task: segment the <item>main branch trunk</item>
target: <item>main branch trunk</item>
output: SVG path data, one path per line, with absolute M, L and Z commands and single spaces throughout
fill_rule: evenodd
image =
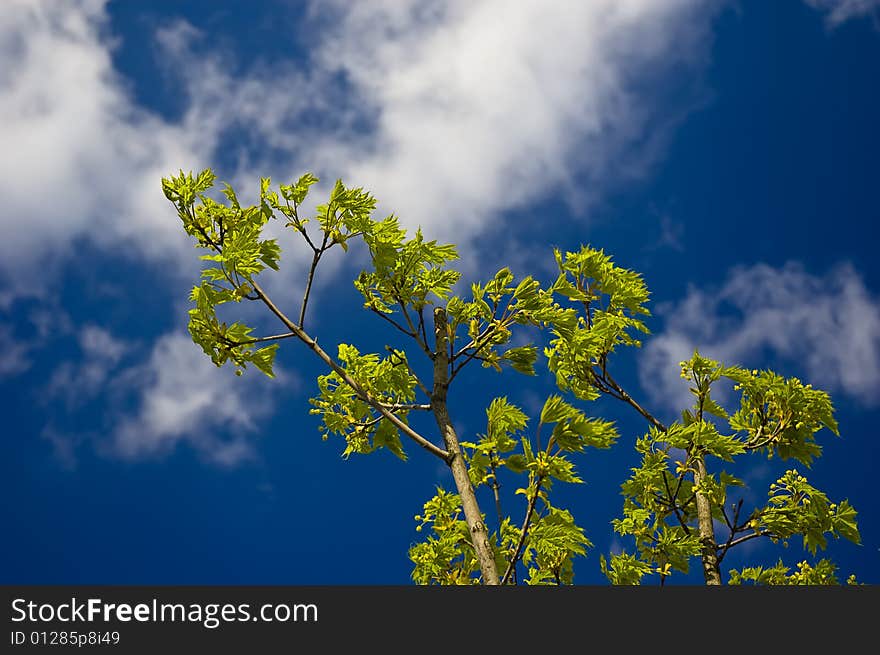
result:
M 436 351 L 434 357 L 434 381 L 431 404 L 436 421 L 443 437 L 446 449 L 450 455 L 448 462 L 461 500 L 465 518 L 479 563 L 484 584 L 496 585 L 500 583 L 492 548 L 489 539 L 488 530 L 483 521 L 482 516 L 468 473 L 467 467 L 461 452 L 459 442 L 447 410 L 447 398 L 449 371 L 447 319 L 444 308 L 436 308 L 434 312 L 434 323 Z
M 715 538 L 713 521 L 709 499 L 703 493 L 698 492 L 695 498 L 700 539 L 702 546 L 701 558 L 705 581 L 707 585 L 722 585 L 717 554 L 717 543 Z M 694 477 L 695 484 L 698 488 L 707 475 L 704 456 L 701 454 L 696 457 L 696 471 Z

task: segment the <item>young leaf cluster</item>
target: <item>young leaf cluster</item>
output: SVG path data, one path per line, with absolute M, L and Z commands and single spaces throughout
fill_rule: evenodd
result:
M 504 397 L 494 399 L 487 409 L 487 428 L 477 442 L 462 442 L 472 484 L 477 489 L 489 487 L 495 494 L 499 528 L 492 536 L 495 556 L 501 570 L 505 571 L 504 582 L 517 583 L 517 572 L 522 568 L 522 581 L 528 584 L 571 584 L 573 580 L 573 562 L 576 557 L 583 556 L 592 545 L 569 511 L 552 505 L 550 495 L 554 482 L 582 483 L 571 456 L 593 448 L 610 448 L 619 436 L 612 422 L 590 418 L 558 396 L 549 396 L 543 407 L 534 434 L 528 431 L 528 416 Z M 425 505 L 425 513 L 417 517 L 419 531 L 429 523 L 433 529 L 426 540 L 413 546 L 410 551 L 414 581 L 444 584 L 459 584 L 468 576 L 478 576 L 466 530 L 455 523 L 456 516 L 449 508 L 443 512 L 436 511 L 448 497 L 440 492 Z M 518 528 L 501 509 L 498 492 L 502 470 L 521 482 L 515 493 L 525 498 L 525 516 Z M 442 571 L 455 571 L 451 578 L 441 576 Z M 546 432 L 546 443 L 542 443 L 541 432 Z
M 434 496 L 424 504 L 423 513 L 414 517 L 417 522 L 416 532 L 427 532 L 424 541 L 413 544 L 409 549 L 408 555 L 413 564 L 412 579 L 419 585 L 471 585 L 480 583 L 479 567 L 466 522 L 461 518 L 461 501 L 459 496 L 438 487 Z M 497 566 L 503 565 L 505 551 L 513 549 L 517 536 L 515 530 L 508 522 L 502 524 L 498 534 L 491 534 L 491 543 L 495 544 L 494 553 Z
M 752 584 L 757 585 L 804 585 L 814 586 L 821 585 L 828 586 L 840 584 L 837 575 L 837 567 L 832 561 L 823 558 L 817 562 L 815 566 L 810 565 L 805 559 L 797 564 L 797 570 L 791 572 L 790 567 L 785 566 L 781 559 L 772 567 L 747 567 L 741 570 L 731 570 L 729 584 L 734 585 Z M 846 583 L 850 585 L 857 584 L 855 576 L 851 575 L 847 579 Z
M 813 435 L 824 426 L 837 432 L 828 395 L 803 385 L 796 378 L 784 379 L 775 374 L 724 366 L 697 353 L 682 365 L 682 377 L 690 381 L 696 404 L 682 413 L 682 420 L 663 430 L 653 428 L 636 444 L 642 460 L 621 488 L 625 498 L 622 518 L 613 520 L 614 530 L 633 539 L 637 554 L 619 553 L 602 565 L 606 576 L 614 583 L 636 584 L 649 573 L 658 573 L 662 579 L 676 571 L 687 573 L 691 557 L 704 557 L 707 546 L 717 567 L 731 548 L 755 538 L 766 538 L 776 543 L 798 534 L 803 537 L 803 546 L 813 554 L 826 547 L 828 536 L 860 542 L 855 509 L 845 500 L 834 504 L 793 468 L 770 486 L 768 504 L 743 513 L 743 500 L 730 503 L 730 490 L 744 484 L 724 470 L 709 474 L 706 464 L 716 460 L 727 462 L 755 453 L 796 459 L 807 465 L 821 451 Z M 712 384 L 723 378 L 731 380 L 741 392 L 739 411 L 731 415 L 711 397 Z M 727 536 L 720 539 L 699 530 L 699 499 L 705 500 L 711 522 L 725 526 Z M 761 580 L 778 579 L 765 571 Z M 743 579 L 758 575 L 754 570 Z
M 647 288 L 639 274 L 616 265 L 603 250 L 585 246 L 577 252 L 554 252 L 559 274 L 551 289 L 553 293 L 561 295 L 580 310 L 570 322 L 554 322 L 552 329 L 554 337 L 545 352 L 550 370 L 555 374 L 558 387 L 584 400 L 593 400 L 603 393 L 614 395 L 622 399 L 622 391 L 607 371 L 608 356 L 619 346 L 640 346 L 642 342 L 634 335 L 649 332 L 642 319 L 650 314 L 646 306 L 649 296 Z
M 446 307 L 450 334 L 452 377 L 465 365 L 474 360 L 480 361 L 483 367 L 501 371 L 504 364 L 525 375 L 534 375 L 538 352 L 535 344 L 509 347 L 515 327 L 520 326 L 545 327 L 549 325 L 573 325 L 575 318 L 573 310 L 563 308 L 554 300 L 552 291 L 542 289 L 540 283 L 529 275 L 518 281 L 507 267 L 501 269 L 485 284 L 474 283 L 471 287 L 471 297 L 467 301 L 457 297 L 450 298 Z
M 196 247 L 209 252 L 200 258 L 213 264 L 202 270 L 201 283 L 193 288 L 189 298 L 195 306 L 189 310 L 189 330 L 193 339 L 218 367 L 231 360 L 239 375 L 249 362 L 271 378 L 277 344 L 257 348 L 256 344 L 263 341 L 252 337 L 253 329 L 241 323 L 228 323 L 219 319 L 216 308 L 225 303 L 253 299 L 253 279 L 266 268 L 277 270 L 280 249 L 275 239 L 261 239 L 262 228 L 272 215 L 264 203 L 242 208 L 233 189 L 226 184 L 221 192 L 228 203 L 221 203 L 206 195 L 216 179 L 212 171 L 204 170 L 197 176 L 182 173 L 162 180 L 164 195 L 174 204 L 186 232 L 196 238 Z M 261 197 L 267 191 L 268 179 L 261 180 Z
M 319 395 L 309 400 L 314 407 L 310 413 L 319 415 L 322 420 L 320 430 L 325 441 L 332 433 L 345 438 L 346 447 L 343 453 L 346 457 L 353 453 L 368 454 L 380 448 L 387 448 L 402 460 L 406 458 L 397 428 L 372 405 L 364 400 L 361 390 L 383 405 L 394 410 L 401 419 L 406 421 L 411 403 L 415 398 L 416 379 L 409 371 L 405 353 L 394 351 L 386 359 L 374 354 L 361 354 L 353 345 L 339 344 L 337 359 L 347 375 L 358 384 L 359 391 L 355 391 L 336 371 L 318 377 Z
M 376 199 L 362 188 L 349 188 L 338 180 L 310 218 L 301 209 L 317 178 L 310 173 L 274 189 L 269 178 L 261 178 L 258 203 L 244 207 L 228 183 L 211 197 L 216 175 L 208 169 L 162 178 L 162 190 L 207 263 L 190 295 L 189 330 L 193 339 L 218 367 L 230 361 L 239 375 L 250 364 L 271 378 L 279 340 L 296 338 L 328 366 L 311 401 L 324 439 L 336 434 L 345 440 L 344 456 L 386 449 L 405 460 L 404 435 L 451 466 L 458 494 L 439 488 L 416 519 L 426 539 L 410 547 L 414 581 L 426 584 L 473 584 L 484 579 L 509 584 L 572 584 L 574 561 L 592 546 L 570 512 L 551 503 L 554 482 L 581 483 L 574 459 L 591 448 L 609 448 L 619 438 L 614 423 L 590 417 L 558 395 L 548 397 L 533 429 L 525 413 L 502 396 L 488 405 L 486 433 L 459 442 L 448 413 L 447 396 L 452 381 L 474 360 L 489 369 L 534 375 L 540 349 L 527 338 L 544 329 L 551 334 L 543 353 L 561 391 L 587 402 L 607 394 L 630 405 L 650 423 L 650 431 L 635 444 L 642 460 L 623 485 L 623 516 L 613 521 L 614 530 L 632 540 L 636 550 L 601 558 L 600 568 L 613 584 L 635 584 L 656 573 L 662 582 L 675 572 L 687 572 L 694 556 L 720 577 L 720 564 L 730 549 L 758 537 L 782 543 L 798 535 L 813 556 L 833 537 L 859 542 L 856 512 L 847 500 L 832 502 L 792 467 L 770 486 L 766 505 L 745 512 L 743 499 L 730 498 L 744 483 L 720 467 L 760 454 L 809 465 L 823 451 L 815 436 L 823 429 L 839 434 L 828 394 L 776 373 L 724 366 L 697 353 L 680 367 L 696 402 L 668 427 L 643 408 L 611 375 L 608 357 L 621 346 L 641 346 L 649 294 L 640 274 L 616 265 L 604 251 L 586 245 L 574 252 L 553 251 L 558 275 L 546 289 L 530 275 L 519 279 L 505 266 L 486 282 L 471 284 L 468 296 L 455 292 L 461 276 L 452 266 L 458 256 L 455 246 L 426 239 L 419 229 L 410 238 L 394 215 L 375 220 Z M 354 345 L 340 344 L 334 358 L 303 328 L 317 267 L 327 251 L 337 246 L 347 253 L 354 239 L 364 242 L 370 263 L 353 282 L 367 309 L 416 344 L 431 365 L 433 381 L 418 378 L 403 347 L 385 346 L 389 355 L 362 354 Z M 279 219 L 305 242 L 312 255 L 297 319 L 291 318 L 263 291 L 257 278 L 268 268 L 278 270 L 281 251 L 275 239 L 263 239 L 262 231 L 270 219 Z M 802 561 L 793 573 L 783 563 L 729 572 L 731 584 L 837 584 L 834 564 L 824 559 L 813 565 Z M 220 317 L 244 300 L 261 301 L 288 331 L 259 337 L 251 326 Z M 412 411 L 433 412 L 442 436 L 442 447 L 410 426 Z M 515 521 L 502 509 L 501 482 L 515 481 L 513 498 L 523 497 L 522 520 Z M 719 380 L 731 381 L 739 395 L 737 410 L 729 413 L 711 394 Z M 488 532 L 474 492 L 495 497 L 496 531 Z

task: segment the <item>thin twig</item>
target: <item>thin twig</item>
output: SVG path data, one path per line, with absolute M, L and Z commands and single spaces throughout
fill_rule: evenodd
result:
M 318 251 L 318 248 L 313 243 L 306 230 L 305 225 L 301 223 L 297 213 L 298 206 L 295 201 L 292 208 L 288 199 L 286 201 L 287 206 L 292 215 L 292 220 L 289 221 L 289 225 L 293 227 L 302 235 L 307 243 L 314 252 Z
M 475 349 L 468 355 L 466 359 L 457 366 L 454 366 L 450 376 L 450 381 L 471 361 L 475 359 L 487 361 L 478 355 L 479 351 L 487 344 L 489 339 L 497 328 L 507 328 L 507 323 L 501 323 L 496 325 L 489 325 L 476 339 L 471 341 L 469 345 L 461 349 L 450 358 L 450 364 L 458 357 L 465 353 L 465 351 L 472 347 Z M 508 324 L 516 313 L 515 311 L 508 319 Z
M 530 498 L 525 517 L 521 530 L 521 535 L 514 553 L 500 582 L 500 585 L 505 585 L 515 567 L 516 563 L 521 556 L 523 547 L 527 536 L 532 514 L 533 514 L 543 479 L 540 476 L 537 480 L 533 496 Z
M 302 329 L 304 326 L 304 319 L 316 268 L 324 251 L 323 248 L 315 250 L 308 274 L 306 287 L 304 292 L 298 324 Z
M 770 536 L 772 533 L 769 531 L 765 530 L 746 535 L 734 540 L 728 545 L 725 547 L 728 549 L 739 544 L 752 539 L 765 536 Z
M 734 532 L 734 528 L 730 521 L 725 508 L 723 504 L 721 504 L 720 509 L 726 525 L 731 533 L 732 535 Z
M 415 404 L 395 403 L 391 404 L 387 403 L 378 403 L 383 407 L 391 411 L 430 411 L 433 407 L 429 404 Z
M 471 348 L 479 349 L 483 344 L 479 343 L 491 334 L 496 326 L 489 324 L 486 328 L 466 345 L 461 348 L 451 356 L 450 360 L 455 360 Z
M 423 393 L 428 399 L 432 399 L 432 394 L 416 373 L 405 357 L 400 357 L 401 361 L 405 364 L 410 374 L 415 380 L 417 385 Z M 386 345 L 386 350 L 394 356 L 399 356 L 396 350 Z
M 426 328 L 423 310 L 424 310 L 424 306 L 419 306 L 419 327 L 422 337 L 423 342 L 427 344 L 428 340 L 426 332 Z M 429 352 L 429 357 L 433 358 L 433 354 Z
M 387 409 L 376 399 L 350 376 L 347 371 L 343 368 L 318 345 L 316 341 L 282 312 L 256 282 L 249 280 L 255 291 L 263 302 L 275 316 L 323 361 L 363 400 L 376 409 L 397 428 L 425 449 L 448 463 L 454 455 L 439 447 L 426 439 L 391 411 Z
M 499 537 L 501 533 L 501 527 L 503 523 L 503 515 L 499 490 L 500 489 L 500 485 L 498 481 L 496 467 L 495 451 L 494 449 L 490 451 L 490 469 L 492 473 L 492 486 L 498 518 L 499 532 Z
M 615 391 L 618 392 L 620 399 L 629 404 L 650 423 L 655 427 L 662 432 L 668 432 L 667 427 L 646 410 L 627 393 L 614 379 L 610 374 L 605 373 L 604 378 Z
M 770 435 L 763 440 L 758 442 L 747 443 L 743 445 L 744 449 L 748 451 L 752 450 L 756 450 L 768 445 L 773 441 L 774 441 L 777 435 L 775 434 Z
M 688 497 L 689 498 L 680 505 L 681 509 L 686 510 L 688 505 L 695 499 L 697 495 L 695 491 Z
M 272 341 L 295 337 L 296 335 L 292 332 L 262 337 L 243 340 L 241 341 L 236 341 L 228 339 L 224 339 L 231 345 L 240 346 Z
M 669 486 L 666 470 L 663 470 L 663 479 L 666 490 L 670 500 L 670 505 L 676 516 L 679 522 L 684 529 L 686 534 L 690 535 L 690 529 L 681 513 L 676 500 L 678 491 L 673 495 Z
M 383 312 L 372 306 L 370 306 L 370 310 L 384 320 L 390 323 L 391 325 L 404 334 L 410 337 L 415 337 L 416 335 L 408 330 L 384 312 Z
M 408 334 L 414 339 L 425 353 L 430 357 L 432 356 L 432 352 L 428 346 L 426 341 L 423 341 L 419 335 L 419 331 L 412 321 L 408 311 L 407 311 L 405 303 L 399 298 L 397 300 L 407 324 L 409 330 Z
M 717 557 L 717 561 L 719 565 L 733 544 L 735 535 L 737 534 L 737 529 L 736 527 L 741 507 L 742 507 L 743 501 L 741 498 L 734 509 L 734 518 L 732 523 L 728 520 L 726 512 L 723 505 L 721 506 L 722 513 L 729 528 L 730 532 L 728 539 L 724 546 L 720 548 L 721 552 Z

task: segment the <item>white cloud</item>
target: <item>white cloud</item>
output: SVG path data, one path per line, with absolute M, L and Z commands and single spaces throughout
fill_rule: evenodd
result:
M 464 244 L 498 220 L 499 211 L 529 203 L 556 192 L 585 207 L 607 187 L 641 174 L 658 155 L 672 118 L 654 110 L 676 93 L 666 89 L 664 73 L 705 61 L 710 19 L 718 3 L 713 0 L 604 0 L 563 3 L 446 0 L 427 4 L 418 0 L 312 3 L 299 46 L 310 48 L 307 58 L 229 63 L 234 56 L 205 38 L 195 54 L 190 48 L 200 39 L 198 30 L 180 21 L 144 37 L 144 45 L 164 52 L 168 69 L 181 73 L 179 96 L 186 98 L 180 119 L 165 119 L 140 107 L 129 92 L 129 83 L 114 68 L 105 0 L 20 0 L 0 3 L 0 54 L 8 64 L 0 74 L 0 139 L 5 144 L 0 166 L 0 192 L 5 200 L 0 226 L 7 236 L 0 245 L 0 279 L 19 294 L 39 292 L 56 278 L 80 237 L 127 257 L 169 260 L 193 269 L 192 252 L 158 186 L 162 174 L 215 164 L 219 153 L 239 162 L 222 177 L 254 187 L 259 173 L 288 177 L 310 169 L 368 187 L 409 225 L 424 224 L 430 235 Z
M 350 5 L 337 30 L 326 37 L 320 61 L 328 71 L 343 71 L 377 129 L 368 139 L 342 140 L 333 135 L 322 137 L 315 151 L 323 168 L 341 171 L 345 177 L 374 191 L 385 209 L 396 211 L 408 225 L 423 224 L 432 236 L 464 242 L 483 231 L 503 210 L 520 207 L 554 193 L 563 193 L 578 206 L 586 206 L 607 187 L 642 174 L 658 153 L 648 134 L 666 134 L 654 110 L 659 104 L 654 84 L 673 68 L 703 57 L 710 3 L 686 0 L 658 3 L 652 0 L 606 0 L 548 4 L 544 2 L 465 1 L 413 2 L 367 2 Z
M 98 394 L 104 391 L 109 377 L 114 371 L 122 358 L 130 349 L 130 345 L 120 340 L 103 328 L 89 324 L 78 332 L 78 343 L 83 356 L 82 361 L 76 364 L 71 361 L 64 362 L 56 368 L 48 384 L 47 398 L 64 398 L 69 407 L 74 407 L 94 398 Z
M 643 174 L 659 155 L 674 119 L 693 105 L 674 100 L 667 84 L 670 71 L 695 72 L 705 60 L 711 18 L 719 2 L 700 0 L 604 0 L 563 3 L 446 0 L 430 3 L 413 0 L 313 3 L 308 22 L 310 57 L 302 62 L 256 61 L 243 78 L 230 76 L 230 57 L 218 52 L 189 55 L 200 36 L 191 26 L 177 22 L 160 33 L 163 45 L 185 64 L 189 97 L 201 99 L 191 112 L 193 122 L 218 135 L 231 128 L 262 140 L 264 152 L 275 152 L 262 161 L 243 147 L 236 154 L 240 165 L 235 177 L 253 187 L 256 176 L 274 170 L 275 176 L 290 177 L 308 170 L 370 189 L 380 201 L 382 211 L 397 213 L 408 227 L 423 226 L 429 235 L 464 245 L 497 221 L 502 210 L 522 207 L 543 197 L 561 194 L 582 210 L 609 188 Z M 689 101 L 697 98 L 691 86 Z
M 168 333 L 156 340 L 146 358 L 132 364 L 127 362 L 137 356 L 140 348 L 119 339 L 103 328 L 87 325 L 76 334 L 82 356 L 80 361 L 64 361 L 55 369 L 41 397 L 47 403 L 65 402 L 71 422 L 59 423 L 57 407 L 41 433 L 53 446 L 59 461 L 67 467 L 75 467 L 77 450 L 86 445 L 109 457 L 128 459 L 166 455 L 182 445 L 193 449 L 207 460 L 222 466 L 233 466 L 256 456 L 253 444 L 263 420 L 271 415 L 279 392 L 299 389 L 298 379 L 275 366 L 276 377 L 272 382 L 251 366 L 242 378 L 235 376 L 229 365 L 218 370 L 186 333 Z M 65 428 L 71 424 L 82 426 L 78 429 Z
M 147 362 L 124 373 L 117 381 L 137 393 L 137 409 L 121 417 L 114 427 L 108 450 L 111 454 L 125 458 L 161 455 L 169 452 L 183 442 L 217 464 L 231 466 L 253 456 L 252 437 L 257 432 L 260 421 L 270 415 L 274 405 L 273 394 L 282 388 L 295 388 L 296 380 L 276 368 L 276 378 L 272 382 L 250 367 L 243 377 L 236 377 L 229 366 L 218 369 L 191 340 L 188 334 L 171 333 L 165 335 L 156 342 Z
M 832 393 L 843 393 L 867 405 L 880 404 L 880 300 L 872 295 L 857 272 L 850 265 L 842 265 L 823 276 L 809 274 L 795 263 L 776 269 L 760 263 L 751 267 L 733 269 L 719 289 L 692 288 L 680 302 L 658 308 L 664 319 L 663 330 L 647 340 L 640 367 L 640 383 L 651 397 L 674 413 L 692 403 L 692 399 L 679 375 L 678 362 L 688 358 L 697 347 L 703 355 L 728 363 L 760 369 L 769 358 L 781 374 L 796 375 Z
M 197 261 L 160 189 L 159 178 L 179 168 L 188 169 L 207 165 L 214 152 L 216 132 L 196 122 L 203 114 L 196 98 L 178 122 L 169 122 L 137 106 L 128 91 L 128 84 L 113 68 L 104 0 L 78 0 L 62 3 L 47 0 L 0 2 L 0 53 L 5 63 L 0 73 L 0 140 L 4 145 L 0 166 L 0 191 L 5 203 L 0 218 L 0 306 L 11 307 L 17 297 L 32 294 L 52 298 L 51 289 L 66 262 L 75 257 L 78 240 L 85 239 L 120 256 L 134 259 L 145 257 L 194 269 Z M 63 363 L 54 370 L 45 390 L 47 402 L 65 401 L 69 411 L 100 397 L 104 423 L 116 422 L 110 442 L 93 434 L 65 434 L 63 427 L 48 425 L 45 433 L 65 462 L 72 463 L 75 449 L 84 443 L 97 444 L 112 454 L 131 457 L 166 452 L 183 440 L 217 463 L 230 465 L 251 454 L 248 436 L 271 408 L 271 396 L 245 400 L 235 395 L 229 382 L 186 336 L 159 338 L 149 361 L 140 367 L 119 370 L 129 346 L 94 325 L 77 333 L 82 361 Z M 57 318 L 34 315 L 35 337 L 15 338 L 10 328 L 0 327 L 0 368 L 5 375 L 20 373 L 30 367 L 29 353 L 59 335 Z M 133 394 L 139 409 L 134 416 L 117 417 L 117 403 L 125 393 Z M 249 381 L 250 389 L 265 387 Z
M 166 256 L 184 248 L 191 254 L 159 188 L 159 177 L 179 167 L 194 167 L 201 159 L 195 140 L 182 125 L 171 125 L 137 107 L 128 95 L 125 82 L 113 68 L 108 40 L 101 35 L 106 25 L 103 0 L 77 0 L 61 3 L 44 0 L 0 2 L 0 54 L 5 62 L 0 77 L 0 140 L 4 145 L 0 165 L 0 193 L 5 201 L 0 223 L 5 238 L 0 243 L 0 281 L 5 279 L 18 294 L 42 292 L 72 251 L 74 240 L 83 237 L 106 247 L 124 247 L 124 256 Z
M 826 12 L 826 21 L 832 28 L 850 19 L 871 16 L 876 19 L 880 10 L 880 0 L 803 0 L 810 6 L 815 9 Z
M 189 65 L 179 83 L 186 100 L 179 119 L 164 118 L 139 106 L 112 61 L 113 42 L 104 0 L 14 0 L 0 3 L 0 116 L 0 190 L 5 206 L 0 218 L 0 306 L 9 306 L 17 296 L 50 291 L 83 239 L 126 259 L 144 258 L 192 270 L 198 262 L 160 190 L 160 176 L 214 164 L 220 155 L 238 162 L 221 177 L 255 188 L 258 174 L 288 177 L 309 170 L 369 188 L 410 226 L 422 223 L 432 238 L 447 238 L 464 245 L 499 220 L 499 213 L 560 192 L 583 209 L 608 187 L 642 174 L 660 153 L 673 116 L 655 113 L 675 92 L 664 87 L 665 73 L 705 62 L 710 19 L 717 3 L 709 0 L 603 0 L 563 3 L 446 0 L 427 4 L 417 0 L 313 3 L 306 21 L 308 59 L 227 63 L 230 57 L 205 40 L 196 56 L 186 57 L 199 32 L 179 21 L 144 37 L 144 47 L 159 46 L 169 63 Z M 241 385 L 216 369 L 185 335 L 164 335 L 154 345 L 149 361 L 129 374 L 118 372 L 123 351 L 94 333 L 83 342 L 85 361 L 57 374 L 56 391 L 82 381 L 82 391 L 94 394 L 123 383 L 139 395 L 138 410 L 113 428 L 112 451 L 130 457 L 165 452 L 184 441 L 218 461 L 233 462 L 250 452 L 245 436 L 216 437 L 213 427 L 244 436 L 271 410 L 271 402 L 261 395 L 240 396 Z M 11 342 L 3 361 L 9 371 L 22 370 L 28 355 L 7 330 L 0 338 Z M 236 153 L 223 138 L 230 135 L 242 148 Z M 268 288 L 281 288 L 286 282 L 278 275 Z
M 45 299 L 40 306 L 28 308 L 24 306 L 8 307 L 0 296 L 0 308 L 6 316 L 0 321 L 0 376 L 11 377 L 27 372 L 33 365 L 32 354 L 44 347 L 52 337 L 69 334 L 72 330 L 70 318 L 54 299 Z
M 0 325 L 0 375 L 5 376 L 13 376 L 23 372 L 30 368 L 31 364 L 30 360 L 28 356 L 32 346 L 25 341 L 15 338 L 12 327 L 8 325 Z

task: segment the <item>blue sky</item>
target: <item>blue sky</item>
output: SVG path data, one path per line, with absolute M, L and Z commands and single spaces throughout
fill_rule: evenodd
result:
M 832 543 L 828 551 L 844 575 L 880 582 L 880 505 L 874 485 L 880 403 L 880 266 L 877 262 L 877 153 L 880 149 L 880 2 L 873 0 L 710 1 L 598 0 L 588 3 L 367 1 L 359 3 L 268 0 L 250 3 L 13 0 L 0 5 L 0 195 L 4 203 L 0 249 L 0 387 L 3 406 L 3 583 L 407 584 L 410 570 L 406 549 L 418 536 L 413 519 L 438 484 L 453 487 L 448 470 L 415 450 L 406 464 L 385 452 L 343 460 L 341 442 L 321 440 L 308 404 L 321 368 L 304 348 L 285 342 L 274 381 L 214 368 L 186 332 L 187 295 L 198 274 L 198 259 L 159 187 L 162 175 L 209 166 L 252 200 L 260 175 L 286 182 L 309 170 L 321 177 L 315 199 L 337 178 L 368 189 L 408 227 L 459 245 L 466 280 L 485 279 L 501 266 L 546 279 L 552 274 L 552 248 L 602 247 L 621 265 L 642 272 L 652 293 L 651 338 L 616 361 L 620 379 L 660 417 L 672 419 L 686 394 L 676 363 L 693 351 L 752 368 L 772 367 L 830 392 L 843 438 L 824 435 L 825 454 L 807 474 L 834 499 L 848 498 L 858 511 L 863 544 Z M 616 420 L 622 436 L 614 450 L 586 454 L 577 465 L 587 485 L 556 488 L 595 546 L 575 568 L 578 583 L 603 584 L 597 560 L 622 545 L 609 526 L 620 511 L 619 485 L 636 462 L 631 444 L 646 428 L 628 409 L 602 399 L 587 411 Z M 321 268 L 309 323 L 323 344 L 352 343 L 378 351 L 397 337 L 364 311 L 351 284 L 363 262 L 335 258 Z M 481 431 L 490 398 L 507 395 L 534 416 L 553 384 L 549 374 L 526 378 L 475 371 L 453 391 L 450 410 L 462 436 Z M 282 272 L 265 283 L 281 302 L 298 302 L 307 255 L 286 235 Z M 746 501 L 758 503 L 787 463 L 752 457 L 743 470 Z M 796 541 L 784 552 L 754 541 L 724 561 L 733 566 L 805 559 Z M 245 317 L 269 331 L 271 324 L 253 307 Z

